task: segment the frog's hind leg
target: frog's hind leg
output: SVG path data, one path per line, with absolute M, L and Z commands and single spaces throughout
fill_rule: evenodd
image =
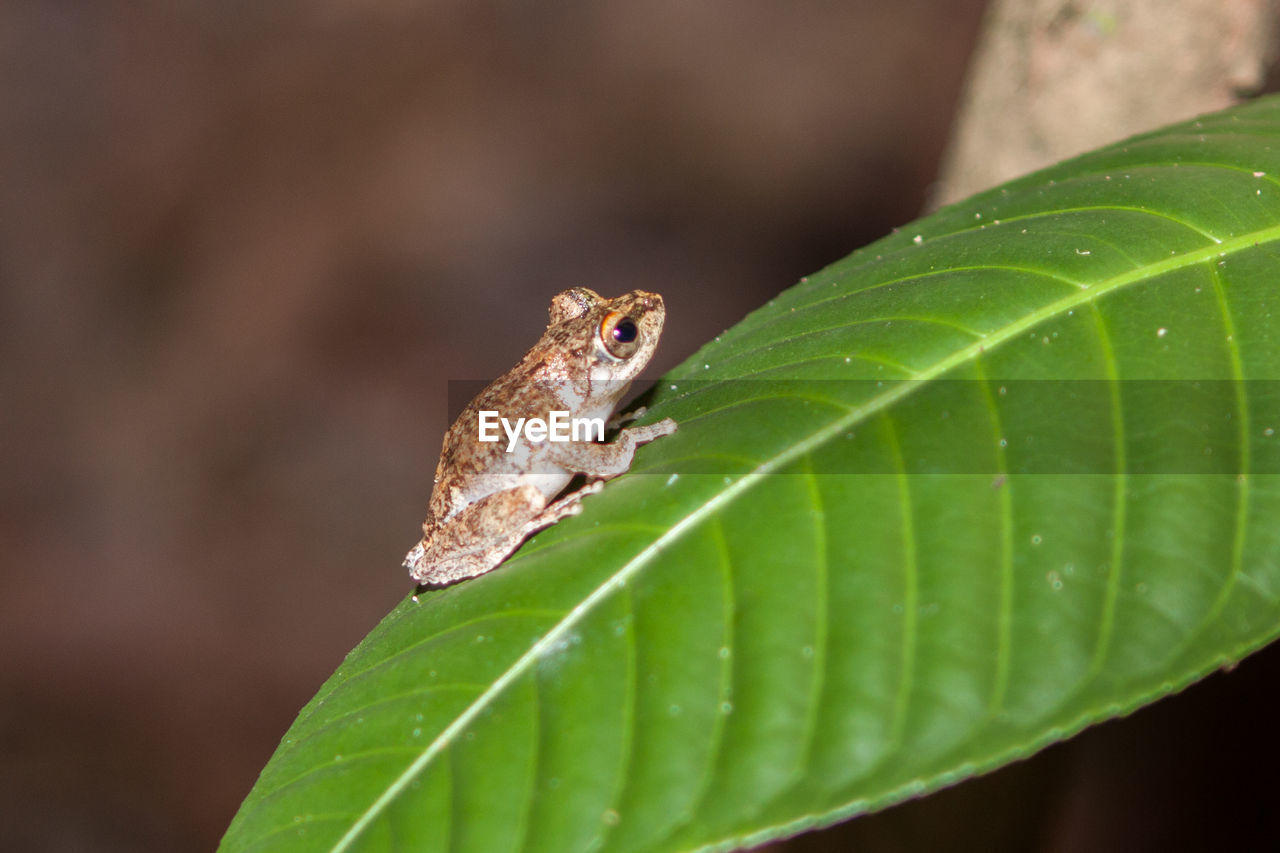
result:
M 545 508 L 542 512 L 528 522 L 525 536 L 529 535 L 538 530 L 551 525 L 567 517 L 580 514 L 582 510 L 581 501 L 586 496 L 597 493 L 603 488 L 604 484 L 603 480 L 595 480 L 585 484 L 580 488 L 565 495 Z
M 434 586 L 443 585 L 485 573 L 495 567 L 513 551 L 527 534 L 527 526 L 543 509 L 543 497 L 533 485 L 523 485 L 516 488 L 490 494 L 472 503 L 425 534 L 422 539 L 406 556 L 404 564 L 410 571 L 411 577 L 420 583 Z
M 581 512 L 581 497 L 599 490 L 602 484 L 595 482 L 545 507 L 544 498 L 535 486 L 528 484 L 484 497 L 449 519 L 448 523 L 423 538 L 405 558 L 404 565 L 410 569 L 411 577 L 423 585 L 440 586 L 483 574 L 498 566 L 531 534 L 564 518 Z

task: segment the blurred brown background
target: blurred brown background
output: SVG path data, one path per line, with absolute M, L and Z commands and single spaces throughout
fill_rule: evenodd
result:
M 61 3 L 12 0 L 0 6 L 0 831 L 0 848 L 20 850 L 211 850 L 295 713 L 350 648 L 411 588 L 399 561 L 418 534 L 445 419 L 447 380 L 499 375 L 537 338 L 552 293 L 580 283 L 610 295 L 641 286 L 664 293 L 670 316 L 654 369 L 662 371 L 798 278 L 918 215 L 936 174 L 983 9 L 980 0 L 600 4 L 496 2 Z M 1095 764 L 1116 752 L 1141 766 L 1143 751 L 1115 725 L 996 776 L 855 824 L 862 849 L 916 849 L 942 827 L 953 844 L 1060 845 L 1099 818 Z M 1228 681 L 1255 701 L 1247 686 L 1267 664 L 1247 663 Z M 1161 728 L 1149 722 L 1134 737 L 1162 757 Z M 798 845 L 809 850 L 845 843 L 819 834 Z

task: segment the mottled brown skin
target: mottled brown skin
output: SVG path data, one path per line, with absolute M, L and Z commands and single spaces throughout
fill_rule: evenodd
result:
M 623 429 L 612 443 L 531 441 L 522 433 L 511 453 L 507 451 L 508 437 L 501 429 L 499 442 L 479 441 L 480 411 L 495 411 L 513 423 L 518 418 L 548 418 L 551 411 L 568 411 L 572 416 L 608 419 L 656 348 L 666 313 L 660 295 L 638 291 L 608 300 L 583 287 L 559 293 L 551 303 L 549 325 L 538 342 L 512 370 L 486 387 L 467 407 L 446 433 L 421 540 L 403 562 L 418 583 L 437 586 L 482 574 L 498 566 L 529 534 L 581 511 L 581 498 L 601 490 L 604 480 L 628 471 L 637 446 L 677 430 L 671 418 L 646 426 Z M 592 482 L 556 500 L 576 473 L 585 474 Z M 621 341 L 633 329 L 634 341 Z

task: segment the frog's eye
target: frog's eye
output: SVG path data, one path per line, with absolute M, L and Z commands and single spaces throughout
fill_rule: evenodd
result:
M 621 360 L 630 358 L 639 349 L 640 331 L 635 321 L 626 315 L 619 312 L 611 312 L 603 319 L 600 330 L 600 337 L 605 349 L 610 356 Z

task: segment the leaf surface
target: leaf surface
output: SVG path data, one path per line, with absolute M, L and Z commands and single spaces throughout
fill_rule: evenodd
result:
M 1280 344 L 1272 315 L 1280 303 L 1280 101 L 1269 99 L 1115 145 L 1006 185 L 922 219 L 796 285 L 709 344 L 658 383 L 645 420 L 675 417 L 680 431 L 641 449 L 632 471 L 586 502 L 584 513 L 536 536 L 497 572 L 401 603 L 346 659 L 289 730 L 223 839 L 223 850 L 672 850 L 734 848 L 882 807 L 994 767 L 1177 689 L 1271 640 L 1280 629 Z

